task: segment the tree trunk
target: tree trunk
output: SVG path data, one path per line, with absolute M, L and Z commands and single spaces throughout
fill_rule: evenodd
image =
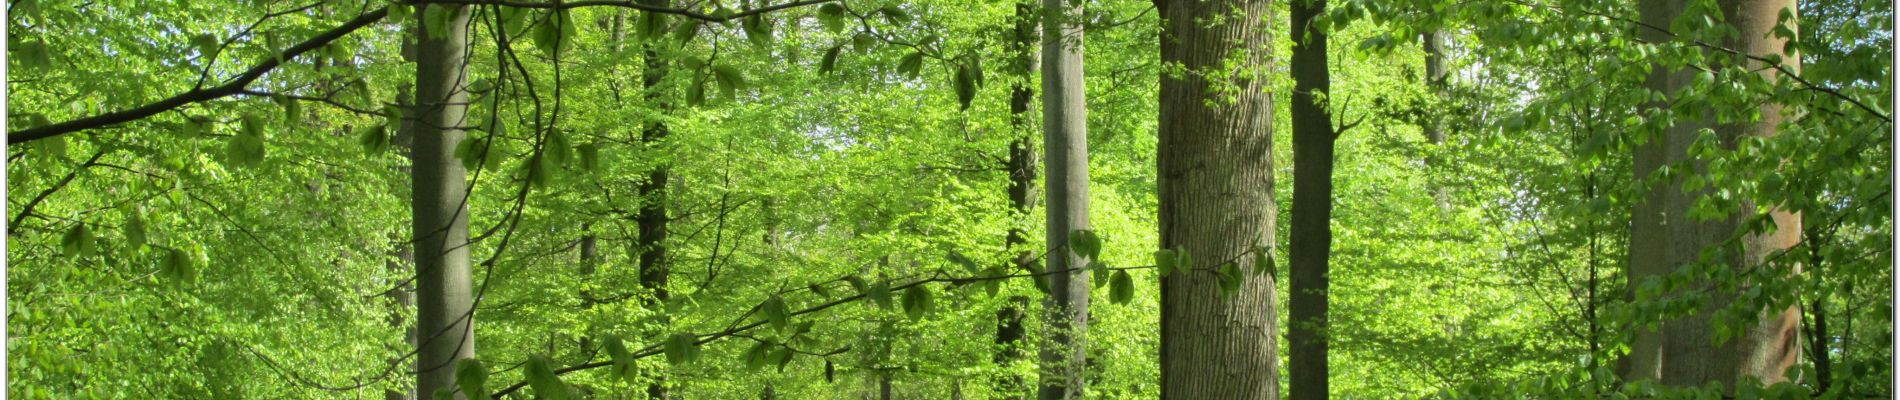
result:
M 1086 386 L 1084 371 L 1086 360 L 1090 275 L 1083 267 L 1087 261 L 1066 247 L 1071 231 L 1089 229 L 1089 173 L 1083 62 L 1082 3 L 1070 0 L 1043 0 L 1042 79 L 1043 126 L 1046 176 L 1046 244 L 1049 248 L 1047 271 L 1058 271 L 1048 277 L 1050 293 L 1044 303 L 1044 313 L 1052 340 L 1040 350 L 1043 370 L 1038 397 L 1045 400 L 1081 399 Z
M 417 273 L 419 346 L 417 394 L 428 396 L 440 390 L 453 390 L 454 362 L 474 356 L 473 317 L 467 223 L 468 219 L 466 170 L 453 153 L 466 134 L 462 128 L 467 107 L 465 60 L 467 56 L 467 29 L 471 14 L 468 6 L 429 5 L 452 9 L 445 36 L 431 38 L 427 13 L 417 12 L 419 38 L 417 68 L 417 123 L 413 124 L 413 227 Z
M 1445 36 L 1442 32 L 1436 30 L 1425 33 L 1422 38 L 1425 55 L 1425 61 L 1427 85 L 1437 101 L 1446 101 L 1445 89 L 1448 72 L 1444 65 L 1444 54 Z M 1443 127 L 1443 112 L 1436 110 L 1428 110 L 1424 113 L 1423 130 L 1428 141 L 1436 149 L 1440 149 L 1445 144 L 1447 137 Z M 1442 214 L 1449 214 L 1451 207 L 1449 190 L 1443 185 L 1434 185 L 1431 190 L 1436 204 Z M 1440 161 L 1435 157 L 1427 157 L 1425 162 L 1428 167 L 1440 165 Z
M 1696 262 L 1703 249 L 1721 245 L 1757 208 L 1750 202 L 1727 218 L 1702 222 L 1688 215 L 1693 203 L 1710 189 L 1688 192 L 1680 190 L 1687 174 L 1707 174 L 1706 160 L 1692 160 L 1687 152 L 1701 128 L 1712 127 L 1730 149 L 1741 136 L 1773 136 L 1782 118 L 1779 104 L 1761 104 L 1759 122 L 1714 124 L 1710 121 L 1683 120 L 1635 149 L 1633 169 L 1636 179 L 1643 180 L 1663 166 L 1688 161 L 1693 169 L 1647 187 L 1632 208 L 1629 274 L 1633 287 L 1644 278 L 1659 276 Z M 1798 310 L 1793 307 L 1762 315 L 1758 323 L 1720 345 L 1713 344 L 1713 312 L 1731 303 L 1736 293 L 1713 292 L 1703 306 L 1686 317 L 1662 321 L 1658 330 L 1639 329 L 1628 359 L 1628 380 L 1653 379 L 1669 385 L 1697 386 L 1710 382 L 1732 383 L 1749 376 L 1770 384 L 1785 381 L 1784 372 L 1800 356 L 1795 332 Z M 1754 56 L 1779 55 L 1786 40 L 1770 36 L 1780 10 L 1795 7 L 1790 0 L 1725 0 L 1719 4 L 1730 25 L 1740 33 L 1723 45 Z M 1778 229 L 1774 235 L 1744 237 L 1743 252 L 1723 251 L 1714 260 L 1738 269 L 1761 264 L 1768 252 L 1793 246 L 1800 228 L 1800 216 L 1776 209 L 1770 213 Z M 1644 23 L 1666 28 L 1687 5 L 1683 0 L 1644 2 L 1639 10 Z M 1656 68 L 1646 82 L 1651 90 L 1671 95 L 1690 84 L 1695 71 L 1687 68 L 1672 71 Z M 1639 30 L 1643 41 L 1662 43 L 1675 39 L 1670 33 L 1646 28 Z M 1745 61 L 1750 69 L 1772 77 L 1778 72 L 1754 61 Z M 1713 287 L 1705 281 L 1671 295 Z M 1790 69 L 1796 68 L 1794 55 L 1783 55 Z M 1649 107 L 1665 108 L 1670 105 L 1658 102 Z
M 1036 69 L 1036 53 L 1033 46 L 1036 36 L 1036 4 L 1026 0 L 1016 2 L 1015 28 L 1011 51 L 1016 55 L 1011 73 L 1021 79 L 1012 84 L 1010 103 L 1012 140 L 1006 167 L 1010 176 L 1008 191 L 1014 216 L 1027 216 L 1033 208 L 1035 199 L 1036 162 L 1033 144 L 1029 141 L 1035 130 L 1028 113 L 1035 93 L 1030 86 L 1032 75 Z M 1023 342 L 1026 332 L 1023 321 L 1027 298 L 1013 295 L 997 313 L 997 338 L 998 352 L 993 360 L 999 365 L 1011 364 L 1023 357 Z M 1015 252 L 1011 263 L 1019 269 L 1030 270 L 1029 265 L 1038 262 L 1036 254 L 1027 247 L 1028 232 L 1020 228 L 1011 228 L 1006 239 L 1006 247 Z M 1010 393 L 1012 398 L 1025 398 L 1026 390 L 1022 377 L 1009 373 L 997 380 L 997 393 Z
M 650 171 L 646 180 L 640 183 L 637 189 L 641 203 L 637 218 L 638 232 L 636 253 L 638 257 L 641 286 L 652 294 L 648 306 L 662 306 L 669 298 L 669 269 L 666 239 L 668 235 L 667 191 L 670 169 L 667 165 L 657 165 Z M 668 65 L 649 43 L 643 54 L 644 59 L 643 84 L 645 98 L 649 105 L 663 112 L 669 109 L 663 81 L 668 72 Z M 658 147 L 670 132 L 663 122 L 654 121 L 647 124 L 639 140 L 649 148 Z M 648 397 L 652 399 L 668 399 L 668 391 L 662 376 L 648 387 Z M 644 4 L 659 7 L 670 7 L 670 0 L 643 0 Z
M 1273 243 L 1276 206 L 1273 200 L 1272 103 L 1264 58 L 1270 42 L 1267 1 L 1241 0 L 1233 1 L 1159 1 L 1162 28 L 1160 48 L 1162 65 L 1179 66 L 1191 72 L 1161 75 L 1158 160 L 1161 247 L 1185 249 L 1194 263 L 1161 279 L 1161 386 L 1163 399 L 1270 399 L 1278 397 L 1275 288 L 1271 279 L 1248 278 L 1233 296 L 1222 296 L 1215 268 L 1223 260 L 1234 260 L 1247 275 L 1257 268 L 1250 254 Z M 1207 77 L 1230 71 L 1243 72 L 1232 80 L 1210 81 Z
M 1325 399 L 1329 397 L 1328 330 L 1329 263 L 1331 238 L 1332 180 L 1336 133 L 1328 108 L 1330 88 L 1327 33 L 1324 28 L 1312 28 L 1311 20 L 1325 13 L 1326 0 L 1294 0 L 1290 11 L 1293 46 L 1290 70 L 1295 84 L 1291 107 L 1294 151 L 1295 182 L 1290 246 L 1289 342 L 1289 368 L 1293 373 L 1289 388 L 1290 400 Z
M 591 309 L 595 305 L 596 299 L 593 293 L 585 288 L 593 278 L 598 266 L 599 259 L 597 241 L 597 236 L 591 232 L 591 224 L 582 224 L 583 235 L 578 242 L 580 267 L 578 273 L 578 284 L 583 287 L 578 294 L 580 298 L 583 310 Z M 591 353 L 593 345 L 592 336 L 592 329 L 583 332 L 578 344 L 578 353 L 584 357 Z

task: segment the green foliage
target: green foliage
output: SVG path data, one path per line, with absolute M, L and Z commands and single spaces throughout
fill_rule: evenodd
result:
M 679 398 L 752 398 L 768 385 L 782 398 L 856 397 L 888 379 L 896 398 L 1000 398 L 1025 392 L 990 383 L 1039 376 L 1034 358 L 997 362 L 997 311 L 1022 311 L 1029 337 L 1013 348 L 1029 352 L 1047 335 L 1034 300 L 1049 289 L 1043 255 L 1052 248 L 1085 257 L 1107 306 L 1090 310 L 1091 398 L 1159 398 L 1159 286 L 1136 285 L 1135 274 L 1212 274 L 1228 297 L 1244 284 L 1281 286 L 1276 250 L 1287 238 L 1292 163 L 1284 109 L 1274 110 L 1277 235 L 1238 260 L 1193 260 L 1180 242 L 1157 252 L 1157 79 L 1178 67 L 1155 61 L 1161 23 L 1149 2 L 1089 2 L 1086 67 L 1093 228 L 1044 244 L 1040 206 L 1013 208 L 1005 152 L 1020 139 L 1037 152 L 1035 99 L 1021 120 L 1010 112 L 1013 87 L 1037 88 L 1038 74 L 1012 48 L 1015 2 L 829 1 L 719 23 L 618 7 L 531 8 L 471 5 L 468 136 L 453 153 L 470 172 L 467 206 L 479 299 L 476 347 L 487 363 L 521 364 L 521 376 L 469 361 L 455 365 L 459 392 L 479 394 L 522 381 L 538 397 L 632 394 L 660 381 Z M 1334 30 L 1333 111 L 1344 120 L 1366 119 L 1339 139 L 1332 293 L 1335 398 L 1692 398 L 1720 391 L 1618 382 L 1604 369 L 1629 351 L 1631 332 L 1689 312 L 1707 312 L 1730 337 L 1757 311 L 1801 305 L 1806 320 L 1825 312 L 1831 330 L 1819 344 L 1831 358 L 1829 397 L 1889 395 L 1890 127 L 1891 2 L 1812 1 L 1793 14 L 1803 81 L 1759 77 L 1744 63 L 1685 39 L 1725 40 L 1704 4 L 1675 25 L 1685 42 L 1636 41 L 1633 4 L 1561 0 L 1536 4 L 1339 2 L 1321 25 Z M 414 35 L 444 37 L 453 7 L 373 0 L 325 4 L 294 12 L 227 0 L 156 5 L 114 0 L 67 8 L 25 0 L 10 5 L 8 102 L 14 131 L 124 110 L 225 81 L 287 47 L 383 5 L 390 16 L 271 71 L 239 93 L 124 123 L 9 147 L 9 398 L 330 398 L 334 388 L 375 381 L 361 391 L 405 390 L 413 379 L 373 377 L 412 348 L 405 332 L 416 316 L 401 298 L 412 287 L 409 154 L 404 107 L 414 106 Z M 1707 217 L 1769 204 L 1802 214 L 1799 243 L 1753 273 L 1702 263 L 1650 279 L 1627 277 L 1629 208 L 1644 188 L 1673 184 L 1711 192 L 1692 200 Z M 1748 121 L 1771 101 L 1789 113 L 1776 137 L 1683 143 L 1705 162 L 1668 166 L 1668 174 L 1632 180 L 1631 150 L 1684 120 Z M 642 285 L 639 209 L 653 203 L 667 211 L 668 301 Z M 1699 70 L 1671 109 L 1643 111 L 1659 94 L 1640 88 L 1653 66 Z M 1446 31 L 1451 78 L 1436 88 L 1425 83 L 1416 36 Z M 1735 387 L 1733 397 L 1796 398 L 1821 390 L 1816 379 L 1793 385 Z M 1760 218 L 1741 218 L 1731 236 L 1792 230 Z M 642 196 L 639 188 L 664 167 L 666 195 Z M 1262 91 L 1287 93 L 1284 73 L 1266 71 Z M 1423 125 L 1436 122 L 1451 139 L 1441 144 L 1424 139 Z M 577 257 L 580 236 L 599 240 L 592 260 Z M 1276 33 L 1269 56 L 1283 59 L 1290 38 Z M 1726 307 L 1690 288 L 1734 293 Z M 604 361 L 604 367 L 557 374 L 553 368 Z M 1820 376 L 1811 357 L 1796 368 L 1803 377 Z M 647 55 L 666 68 L 648 82 Z M 735 10 L 706 6 L 694 12 L 727 16 Z M 1772 275 L 1799 263 L 1802 275 Z

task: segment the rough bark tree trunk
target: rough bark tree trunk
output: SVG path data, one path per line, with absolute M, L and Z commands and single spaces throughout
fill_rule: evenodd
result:
M 466 86 L 467 30 L 471 14 L 469 7 L 437 4 L 428 7 L 449 7 L 451 15 L 442 37 L 428 35 L 430 22 L 423 11 L 416 13 L 419 28 L 417 71 L 417 123 L 413 124 L 413 233 L 415 237 L 419 342 L 417 394 L 430 396 L 439 389 L 453 389 L 454 362 L 474 357 L 474 338 L 467 223 L 468 219 L 466 169 L 452 153 L 467 133 L 463 130 L 468 98 Z
M 1757 208 L 1747 201 L 1727 218 L 1701 222 L 1688 214 L 1696 198 L 1708 193 L 1710 189 L 1688 192 L 1681 190 L 1686 175 L 1707 173 L 1707 161 L 1690 158 L 1688 150 L 1702 128 L 1712 128 L 1729 149 L 1742 136 L 1773 136 L 1782 118 L 1780 105 L 1771 103 L 1760 105 L 1761 120 L 1741 123 L 1684 119 L 1638 147 L 1634 153 L 1633 173 L 1641 182 L 1663 166 L 1685 162 L 1692 168 L 1646 188 L 1632 209 L 1629 273 L 1633 288 L 1642 279 L 1666 274 L 1697 261 L 1704 248 L 1721 245 Z M 1730 305 L 1737 293 L 1714 292 L 1692 315 L 1662 321 L 1658 330 L 1639 329 L 1627 362 L 1626 379 L 1653 379 L 1665 384 L 1697 386 L 1710 382 L 1735 383 L 1744 376 L 1770 383 L 1785 381 L 1784 373 L 1800 355 L 1795 323 L 1799 313 L 1795 307 L 1763 313 L 1757 323 L 1720 345 L 1713 344 L 1713 311 Z M 1740 34 L 1723 43 L 1725 47 L 1754 56 L 1779 55 L 1786 40 L 1770 36 L 1780 10 L 1795 8 L 1791 0 L 1724 0 L 1718 4 L 1727 21 Z M 1770 251 L 1787 248 L 1797 242 L 1801 216 L 1775 209 L 1770 214 L 1778 228 L 1775 234 L 1744 236 L 1741 252 L 1723 251 L 1713 260 L 1733 268 L 1750 268 L 1760 265 Z M 1667 27 L 1687 7 L 1684 0 L 1644 2 L 1639 9 L 1641 20 L 1651 27 Z M 1672 70 L 1656 68 L 1648 78 L 1648 88 L 1670 96 L 1691 84 L 1695 71 L 1687 68 Z M 1643 27 L 1638 33 L 1645 42 L 1664 43 L 1676 39 L 1672 33 Z M 1749 68 L 1772 78 L 1778 72 L 1757 61 L 1744 61 Z M 1785 66 L 1793 70 L 1799 67 L 1793 54 L 1784 55 Z M 1665 108 L 1676 99 L 1650 104 L 1651 108 Z M 1688 290 L 1712 287 L 1706 283 L 1698 283 Z
M 637 189 L 640 203 L 637 219 L 638 232 L 635 252 L 638 256 L 641 287 L 651 293 L 650 307 L 662 305 L 670 298 L 668 283 L 670 270 L 667 258 L 667 227 L 669 220 L 667 213 L 667 188 L 671 168 L 659 164 L 650 171 L 646 180 L 640 183 Z M 650 106 L 664 112 L 670 109 L 663 81 L 668 72 L 668 64 L 650 42 L 643 53 L 644 63 L 643 79 L 644 97 Z M 644 128 L 640 141 L 650 148 L 660 146 L 670 131 L 663 122 L 651 121 Z M 649 399 L 668 399 L 668 391 L 662 376 L 647 388 Z M 659 7 L 671 7 L 670 0 L 643 0 L 644 4 Z
M 1036 15 L 1037 5 L 1029 0 L 1019 0 L 1016 4 L 1015 24 L 1011 50 L 1016 55 L 1012 65 L 1012 74 L 1020 79 L 1012 84 L 1010 101 L 1011 129 L 1015 138 L 1011 143 L 1006 167 L 1010 176 L 1008 191 L 1014 215 L 1028 216 L 1034 205 L 1036 193 L 1033 189 L 1037 174 L 1034 145 L 1030 141 L 1036 131 L 1029 114 L 1034 93 L 1031 87 L 1032 75 L 1037 70 L 1035 43 L 1037 35 Z M 999 365 L 1007 365 L 1023 358 L 1026 330 L 1023 324 L 1024 310 L 1028 304 L 1027 296 L 1012 296 L 998 312 L 997 337 L 998 352 L 993 360 Z M 1016 268 L 1028 270 L 1031 263 L 1038 263 L 1035 253 L 1027 247 L 1029 233 L 1021 227 L 1010 229 L 1006 238 L 1006 248 L 1016 251 L 1011 262 Z M 999 378 L 997 392 L 1011 394 L 1010 398 L 1025 399 L 1030 392 L 1021 376 L 1008 374 Z
M 1162 27 L 1160 48 L 1162 65 L 1188 72 L 1161 74 L 1158 158 L 1159 223 L 1162 249 L 1184 249 L 1194 262 L 1161 279 L 1161 386 L 1163 399 L 1270 399 L 1278 397 L 1275 290 L 1272 279 L 1248 278 L 1233 296 L 1222 296 L 1215 270 L 1222 261 L 1233 260 L 1248 275 L 1261 266 L 1255 265 L 1251 253 L 1274 244 L 1274 222 L 1271 97 L 1268 85 L 1269 2 L 1252 0 L 1184 1 L 1158 1 Z M 1209 80 L 1230 71 L 1240 72 L 1231 79 Z
M 1046 176 L 1046 246 L 1055 250 L 1049 251 L 1047 271 L 1059 271 L 1048 277 L 1050 294 L 1043 303 L 1051 340 L 1040 351 L 1043 372 L 1038 397 L 1045 400 L 1081 399 L 1086 387 L 1085 374 L 1090 285 L 1090 273 L 1081 268 L 1088 261 L 1067 248 L 1068 236 L 1075 230 L 1089 229 L 1089 173 L 1083 59 L 1082 3 L 1069 0 L 1042 0 L 1042 85 L 1043 129 Z
M 1294 0 L 1290 11 L 1293 46 L 1290 69 L 1295 86 L 1291 105 L 1295 172 L 1292 224 L 1290 232 L 1289 369 L 1293 371 L 1289 388 L 1290 400 L 1325 399 L 1329 397 L 1329 306 L 1332 184 L 1335 144 L 1338 133 L 1332 125 L 1330 110 L 1330 74 L 1328 70 L 1328 31 L 1311 26 L 1312 20 L 1326 12 L 1326 0 Z

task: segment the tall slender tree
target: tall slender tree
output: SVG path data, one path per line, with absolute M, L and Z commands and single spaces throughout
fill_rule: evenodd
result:
M 1036 193 L 1033 189 L 1036 179 L 1037 167 L 1032 139 L 1036 130 L 1029 113 L 1035 92 L 1030 86 L 1037 68 L 1036 41 L 1038 5 L 1031 0 L 1017 0 L 1011 44 L 1013 56 L 1011 74 L 1019 78 L 1012 83 L 1010 93 L 1011 130 L 1013 134 L 1006 166 L 1010 179 L 1008 193 L 1015 215 L 1027 216 L 1034 207 Z M 996 341 L 999 347 L 994 361 L 999 365 L 1011 363 L 1023 357 L 1023 342 L 1027 332 L 1023 324 L 1027 296 L 1012 296 L 998 312 L 998 331 Z M 1040 262 L 1028 245 L 1029 232 L 1019 225 L 1010 229 L 1006 238 L 1006 246 L 1015 252 L 1011 261 L 1015 267 L 1033 270 L 1030 266 Z M 1021 377 L 1011 374 L 1000 378 L 999 390 L 1016 398 L 1024 398 L 1028 392 Z
M 1325 0 L 1293 0 L 1289 14 L 1293 47 L 1290 70 L 1295 84 L 1291 104 L 1295 175 L 1290 246 L 1289 342 L 1289 367 L 1293 374 L 1289 386 L 1290 398 L 1296 400 L 1329 398 L 1328 331 L 1329 271 L 1334 155 L 1338 132 L 1333 128 L 1329 109 L 1330 75 L 1328 68 L 1328 33 L 1324 25 L 1315 26 L 1315 19 L 1323 15 L 1327 5 Z
M 640 204 L 637 217 L 638 231 L 635 252 L 638 256 L 640 283 L 651 295 L 649 306 L 657 306 L 665 303 L 670 297 L 668 282 L 670 273 L 667 243 L 669 217 L 667 185 L 671 175 L 669 166 L 663 164 L 654 166 L 637 188 Z M 665 81 L 669 66 L 656 47 L 662 41 L 650 41 L 643 52 L 644 69 L 642 79 L 645 99 L 650 107 L 664 114 L 670 107 Z M 660 146 L 670 132 L 665 122 L 647 121 L 639 141 L 651 148 Z M 668 399 L 668 391 L 662 377 L 648 387 L 648 397 L 654 399 Z M 671 7 L 671 0 L 642 0 L 643 4 L 654 7 Z
M 413 226 L 417 288 L 419 348 L 417 393 L 431 395 L 440 390 L 453 390 L 455 361 L 474 357 L 474 340 L 470 260 L 468 245 L 467 171 L 453 152 L 463 140 L 468 98 L 465 62 L 468 56 L 468 28 L 471 12 L 469 6 L 437 4 L 426 7 L 443 7 L 449 18 L 432 21 L 430 12 L 416 12 L 418 30 L 415 122 L 413 126 Z M 430 26 L 446 22 L 446 27 Z
M 1044 369 L 1038 398 L 1049 400 L 1082 398 L 1086 385 L 1083 371 L 1086 361 L 1090 275 L 1084 267 L 1089 260 L 1066 245 L 1074 231 L 1089 229 L 1089 173 L 1083 62 L 1082 2 L 1067 0 L 1043 0 L 1041 73 L 1042 79 L 1043 129 L 1046 177 L 1046 245 L 1055 250 L 1048 253 L 1048 271 L 1058 271 L 1049 276 L 1049 295 L 1043 304 L 1051 339 L 1040 351 Z
M 1444 101 L 1447 82 L 1448 72 L 1444 64 L 1445 59 L 1444 48 L 1446 44 L 1446 34 L 1439 30 L 1432 30 L 1422 34 L 1422 46 L 1425 54 L 1424 61 L 1428 88 L 1435 100 Z M 1444 145 L 1447 138 L 1440 112 L 1426 112 L 1422 124 L 1422 128 L 1429 143 L 1435 147 Z M 1441 213 L 1449 213 L 1451 206 L 1449 189 L 1443 185 L 1434 185 L 1431 189 L 1434 200 Z M 1440 165 L 1441 161 L 1436 157 L 1427 157 L 1425 161 L 1428 167 Z
M 1801 228 L 1800 215 L 1773 208 L 1768 214 L 1777 228 L 1772 234 L 1743 236 L 1739 252 L 1723 242 L 1757 214 L 1758 205 L 1747 201 L 1727 216 L 1713 220 L 1696 219 L 1690 211 L 1698 198 L 1713 193 L 1713 189 L 1683 190 L 1688 175 L 1709 173 L 1709 161 L 1689 154 L 1704 128 L 1712 129 L 1728 149 L 1744 136 L 1774 136 L 1783 118 L 1781 105 L 1769 101 L 1757 106 L 1760 119 L 1729 121 L 1683 118 L 1635 148 L 1633 171 L 1639 183 L 1666 166 L 1688 165 L 1686 172 L 1671 175 L 1646 187 L 1634 205 L 1630 230 L 1629 275 L 1632 282 L 1668 274 L 1688 265 L 1707 261 L 1740 271 L 1761 266 L 1769 253 L 1794 246 Z M 1710 382 L 1735 383 L 1746 377 L 1768 383 L 1782 382 L 1787 369 L 1800 357 L 1796 336 L 1797 308 L 1764 311 L 1732 338 L 1715 344 L 1715 311 L 1732 303 L 1739 293 L 1722 291 L 1712 282 L 1697 282 L 1672 294 L 1707 291 L 1709 299 L 1688 316 L 1661 321 L 1657 330 L 1639 329 L 1627 360 L 1627 378 L 1657 380 L 1664 384 L 1700 386 Z M 1779 56 L 1782 70 L 1799 71 L 1797 56 L 1783 53 L 1787 39 L 1773 34 L 1783 10 L 1794 16 L 1796 4 L 1790 0 L 1722 0 L 1717 5 L 1728 27 L 1736 30 L 1718 45 L 1737 54 L 1698 47 L 1716 61 L 1714 68 L 1738 66 L 1773 79 L 1782 72 L 1766 61 L 1772 56 Z M 1642 2 L 1640 37 L 1649 43 L 1667 43 L 1686 33 L 1663 31 L 1690 8 L 1685 0 Z M 1659 64 L 1645 82 L 1649 89 L 1669 97 L 1649 105 L 1657 110 L 1669 110 L 1672 103 L 1686 100 L 1676 96 L 1682 89 L 1692 87 L 1700 66 L 1673 67 Z M 1714 258 L 1702 258 L 1706 249 L 1715 249 Z
M 1269 251 L 1274 240 L 1274 222 L 1271 96 L 1267 90 L 1268 0 L 1199 1 L 1158 1 L 1161 21 L 1161 78 L 1158 157 L 1159 224 L 1161 247 L 1186 253 L 1189 260 L 1161 280 L 1161 386 L 1163 399 L 1267 399 L 1279 397 L 1274 290 L 1270 279 L 1246 279 L 1229 295 L 1222 295 L 1219 267 L 1229 262 L 1250 274 L 1264 268 L 1253 255 Z

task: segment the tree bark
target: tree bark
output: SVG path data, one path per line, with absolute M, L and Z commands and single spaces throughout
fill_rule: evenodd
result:
M 1708 174 L 1706 160 L 1692 159 L 1687 152 L 1701 128 L 1711 127 L 1729 148 L 1742 136 L 1773 136 L 1782 118 L 1780 104 L 1760 104 L 1761 120 L 1750 122 L 1683 120 L 1635 149 L 1632 172 L 1640 182 L 1665 165 L 1686 163 L 1693 168 L 1647 187 L 1633 206 L 1630 232 L 1629 273 L 1633 288 L 1643 279 L 1663 275 L 1695 262 L 1704 249 L 1719 246 L 1752 215 L 1757 205 L 1746 202 L 1728 217 L 1713 221 L 1699 221 L 1688 214 L 1696 198 L 1711 192 L 1707 189 L 1687 193 L 1680 189 L 1687 174 Z M 1732 383 L 1749 376 L 1770 384 L 1785 381 L 1784 373 L 1799 356 L 1796 334 L 1797 309 L 1793 307 L 1761 314 L 1761 319 L 1721 345 L 1712 344 L 1714 311 L 1730 304 L 1737 293 L 1712 291 L 1709 300 L 1689 316 L 1662 321 L 1658 330 L 1639 329 L 1627 362 L 1629 380 L 1651 379 L 1668 385 L 1697 386 L 1710 382 Z M 1719 5 L 1728 22 L 1740 34 L 1723 43 L 1726 47 L 1754 56 L 1779 55 L 1786 40 L 1770 36 L 1780 10 L 1795 7 L 1791 0 L 1723 0 Z M 1800 216 L 1777 209 L 1769 213 L 1779 229 L 1773 235 L 1750 235 L 1742 239 L 1743 252 L 1722 251 L 1714 261 L 1739 269 L 1759 266 L 1770 251 L 1791 247 L 1798 239 Z M 1670 96 L 1691 84 L 1695 71 L 1687 68 L 1670 70 L 1659 67 L 1652 71 L 1646 84 L 1650 89 Z M 1639 10 L 1642 22 L 1655 27 L 1667 27 L 1686 8 L 1685 0 L 1643 2 Z M 1638 31 L 1643 40 L 1660 44 L 1676 39 L 1673 34 L 1645 27 Z M 1772 79 L 1777 72 L 1756 61 L 1742 61 Z M 1705 281 L 1671 295 L 1714 287 Z M 1783 60 L 1792 71 L 1799 67 L 1791 53 Z M 1667 109 L 1674 98 L 1648 106 Z
M 1067 248 L 1068 236 L 1075 230 L 1089 229 L 1089 174 L 1083 60 L 1082 2 L 1067 0 L 1043 0 L 1042 75 L 1043 130 L 1046 174 L 1046 244 L 1050 249 L 1047 267 L 1049 271 L 1074 270 L 1048 275 L 1050 295 L 1043 302 L 1051 340 L 1040 351 L 1043 371 L 1038 397 L 1044 400 L 1082 399 L 1086 386 L 1085 375 L 1090 285 L 1090 273 L 1084 267 L 1088 261 Z
M 638 256 L 641 287 L 652 294 L 648 306 L 662 306 L 670 297 L 668 283 L 670 270 L 666 240 L 668 235 L 667 226 L 670 219 L 667 213 L 667 187 L 671 169 L 665 165 L 657 165 L 649 172 L 647 179 L 639 184 L 637 189 L 641 203 L 637 218 L 638 234 L 635 252 Z M 650 105 L 663 113 L 670 109 L 663 81 L 668 72 L 668 65 L 651 43 L 643 52 L 644 68 L 642 79 L 645 99 Z M 653 121 L 647 124 L 639 140 L 649 148 L 659 147 L 670 132 L 663 122 Z M 646 390 L 650 399 L 670 398 L 663 377 L 658 377 Z M 659 7 L 670 7 L 670 0 L 643 0 L 644 4 Z
M 1328 69 L 1328 35 L 1324 28 L 1312 28 L 1311 20 L 1325 13 L 1326 0 L 1294 0 L 1290 11 L 1293 46 L 1290 70 L 1295 86 L 1291 105 L 1295 172 L 1293 211 L 1290 243 L 1289 346 L 1289 369 L 1293 371 L 1288 398 L 1296 400 L 1329 398 L 1328 329 L 1332 195 L 1335 142 L 1338 133 L 1332 125 L 1330 110 L 1330 75 Z
M 1030 85 L 1037 68 L 1037 58 L 1034 44 L 1037 37 L 1036 11 L 1039 7 L 1030 0 L 1018 0 L 1016 10 L 1012 52 L 1016 55 L 1011 73 L 1021 79 L 1012 84 L 1010 103 L 1012 139 L 1006 167 L 1010 176 L 1008 193 L 1015 216 L 1027 216 L 1034 207 L 1036 193 L 1033 189 L 1037 175 L 1034 144 L 1030 141 L 1036 129 L 1029 116 L 1034 93 Z M 1009 365 L 1024 357 L 1024 342 L 1026 330 L 1023 324 L 1024 310 L 1028 304 L 1028 297 L 1012 296 L 997 313 L 997 338 L 998 351 L 994 360 L 997 365 Z M 1019 269 L 1030 270 L 1030 264 L 1039 262 L 1034 252 L 1028 248 L 1028 232 L 1020 227 L 1012 227 L 1006 238 L 1006 247 L 1015 252 L 1011 263 Z M 1006 374 L 997 381 L 997 392 L 1010 394 L 1010 398 L 1027 398 L 1029 392 L 1022 377 L 1015 374 Z
M 1265 58 L 1270 39 L 1267 1 L 1239 0 L 1231 1 L 1159 1 L 1162 28 L 1160 48 L 1162 65 L 1186 69 L 1186 73 L 1164 73 L 1161 79 L 1158 157 L 1159 222 L 1162 248 L 1186 250 L 1193 262 L 1161 279 L 1161 386 L 1163 399 L 1278 399 L 1275 287 L 1271 279 L 1247 279 L 1233 296 L 1222 296 L 1215 267 L 1223 261 L 1232 260 L 1249 275 L 1257 268 L 1250 253 L 1273 244 L 1276 206 L 1273 200 L 1272 117 Z M 1240 72 L 1230 80 L 1209 80 L 1210 75 L 1231 71 Z
M 461 162 L 453 153 L 466 134 L 462 128 L 469 98 L 464 86 L 468 80 L 464 66 L 467 55 L 467 29 L 471 14 L 468 6 L 435 4 L 428 7 L 448 7 L 452 10 L 444 36 L 431 38 L 427 13 L 416 12 L 419 33 L 417 69 L 417 123 L 413 124 L 413 226 L 417 282 L 419 345 L 417 394 L 430 396 L 438 390 L 452 390 L 454 382 L 454 362 L 475 356 L 469 251 L 466 171 Z
M 1445 34 L 1436 30 L 1425 32 L 1422 39 L 1425 61 L 1427 85 L 1436 100 L 1446 101 L 1445 87 L 1448 74 L 1444 62 Z M 1435 148 L 1442 148 L 1447 138 L 1443 125 L 1442 111 L 1428 110 L 1424 113 L 1423 130 L 1428 141 Z M 1448 188 L 1443 185 L 1433 185 L 1432 192 L 1435 203 L 1442 214 L 1449 214 L 1451 207 L 1450 194 Z M 1441 161 L 1435 157 L 1426 157 L 1425 164 L 1429 167 L 1439 165 Z

